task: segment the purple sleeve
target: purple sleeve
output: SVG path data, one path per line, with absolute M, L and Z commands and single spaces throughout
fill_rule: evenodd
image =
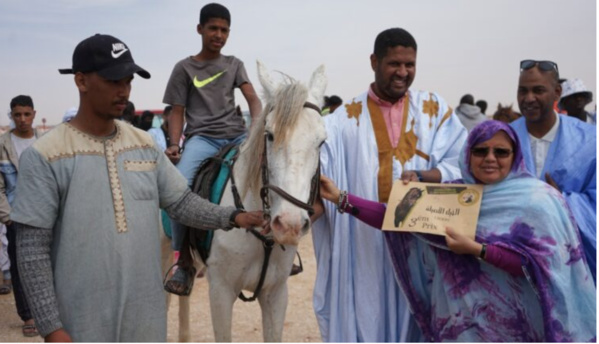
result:
M 519 254 L 503 247 L 491 244 L 488 244 L 485 256 L 485 260 L 492 265 L 505 271 L 515 276 L 519 277 L 524 275 L 522 268 L 521 258 Z
M 367 200 L 351 194 L 348 194 L 348 203 L 344 210 L 348 213 L 353 215 L 361 221 L 375 228 L 380 229 L 382 226 L 386 208 L 386 204 L 373 201 Z

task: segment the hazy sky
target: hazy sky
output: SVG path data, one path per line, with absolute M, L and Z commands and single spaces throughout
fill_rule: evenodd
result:
M 376 35 L 382 30 L 392 27 L 403 27 L 413 34 L 418 44 L 417 73 L 412 88 L 439 92 L 454 108 L 464 93 L 472 93 L 476 100 L 485 99 L 490 104 L 487 113 L 493 113 L 499 102 L 516 106 L 516 91 L 520 59 L 544 59 L 556 61 L 562 78 L 581 78 L 595 96 L 596 89 L 596 4 L 594 0 L 403 0 L 334 1 L 232 0 L 222 2 L 232 13 L 231 35 L 222 53 L 236 56 L 244 61 L 250 78 L 260 93 L 255 60 L 260 59 L 271 69 L 280 71 L 305 82 L 317 66 L 324 63 L 329 81 L 326 94 L 336 94 L 347 100 L 365 91 L 374 78 L 369 61 Z M 161 109 L 165 86 L 175 62 L 201 51 L 201 38 L 196 32 L 200 8 L 208 2 L 183 0 L 0 0 L 0 125 L 6 125 L 10 99 L 19 94 L 32 95 L 38 113 L 36 123 L 45 117 L 50 125 L 58 123 L 67 109 L 78 105 L 78 96 L 72 77 L 58 74 L 57 69 L 70 67 L 74 48 L 78 42 L 96 33 L 111 34 L 121 39 L 129 46 L 137 63 L 153 74 L 150 80 L 135 78 L 131 98 L 138 109 Z M 246 110 L 248 105 L 238 91 L 238 103 Z M 594 109 L 594 101 L 587 109 Z

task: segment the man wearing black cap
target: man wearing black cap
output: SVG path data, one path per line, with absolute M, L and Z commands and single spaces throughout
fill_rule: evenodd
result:
M 23 283 L 39 332 L 47 341 L 130 342 L 166 340 L 166 307 L 161 280 L 158 215 L 159 207 L 164 208 L 170 216 L 191 227 L 206 226 L 217 228 L 243 227 L 262 224 L 261 212 L 241 213 L 234 209 L 216 206 L 190 192 L 185 179 L 154 144 L 150 135 L 116 119 L 121 116 L 127 104 L 134 74 L 149 79 L 150 74 L 134 62 L 129 47 L 115 37 L 99 34 L 83 40 L 76 48 L 73 55 L 73 67 L 59 72 L 72 74 L 80 95 L 79 109 L 73 120 L 58 126 L 35 143 L 21 156 L 17 195 L 11 217 L 19 225 L 17 244 Z

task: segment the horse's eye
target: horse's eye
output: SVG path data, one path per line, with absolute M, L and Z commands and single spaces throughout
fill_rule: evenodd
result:
M 272 142 L 273 140 L 274 142 L 274 135 L 272 133 L 268 132 L 267 135 L 267 139 Z

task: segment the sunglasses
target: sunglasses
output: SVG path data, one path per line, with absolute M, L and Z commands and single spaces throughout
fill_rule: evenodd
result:
M 555 70 L 555 72 L 559 74 L 559 72 L 557 64 L 551 61 L 546 61 L 526 60 L 522 60 L 520 63 L 520 72 L 530 69 L 538 65 L 538 68 L 542 71 L 551 71 Z
M 497 158 L 505 158 L 509 157 L 512 153 L 513 152 L 511 149 L 503 148 L 494 148 L 492 149 L 493 155 Z M 474 156 L 483 158 L 486 157 L 491 149 L 488 147 L 476 147 L 471 149 L 471 154 Z

